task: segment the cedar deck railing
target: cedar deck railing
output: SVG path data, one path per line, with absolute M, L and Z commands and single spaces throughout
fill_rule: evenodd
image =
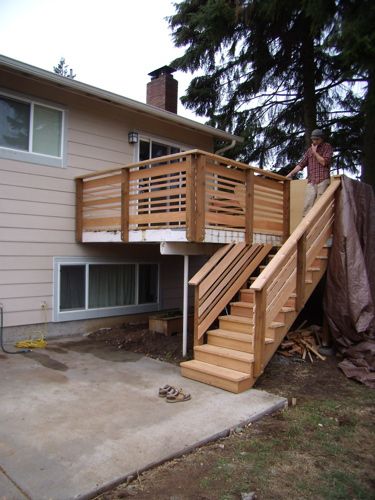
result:
M 193 150 L 136 163 L 114 169 L 99 171 L 78 177 L 76 181 L 76 241 L 83 241 L 83 232 L 120 231 L 122 242 L 128 242 L 131 231 L 163 230 L 163 229 L 186 231 L 186 240 L 193 242 L 205 242 L 207 230 L 233 231 L 235 240 L 252 243 L 254 233 L 279 236 L 284 242 L 289 235 L 289 196 L 290 182 L 282 176 L 212 154 L 198 150 Z
M 254 366 L 254 377 L 259 376 L 262 372 L 266 361 L 263 353 L 267 331 L 288 298 L 294 293 L 297 314 L 303 307 L 309 296 L 307 290 L 309 282 L 306 277 L 308 270 L 312 267 L 314 262 L 321 254 L 326 242 L 332 234 L 335 214 L 335 198 L 341 183 L 340 178 L 335 178 L 324 194 L 320 198 L 284 244 L 279 250 L 276 255 L 250 287 L 255 293 Z
M 237 244 L 229 244 L 222 247 L 215 253 L 195 275 L 188 283 L 195 287 L 194 324 L 194 346 L 203 344 L 203 336 L 214 321 L 233 298 L 270 251 L 272 247 L 272 244 L 267 245 L 259 244 L 247 245 L 244 243 Z

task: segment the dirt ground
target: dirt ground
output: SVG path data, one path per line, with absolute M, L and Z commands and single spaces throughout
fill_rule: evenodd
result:
M 286 397 L 290 403 L 287 409 L 234 432 L 230 436 L 202 447 L 187 455 L 156 467 L 97 497 L 101 500 L 112 500 L 130 497 L 141 499 L 181 500 L 280 499 L 375 499 L 375 463 L 374 459 L 375 437 L 373 430 L 375 421 L 375 391 L 345 377 L 336 365 L 341 359 L 334 355 L 323 361 L 315 359 L 314 363 L 296 358 L 285 358 L 276 354 L 256 383 L 255 388 Z M 181 360 L 182 337 L 178 334 L 170 337 L 149 332 L 146 325 L 131 325 L 123 329 L 101 330 L 90 335 L 90 339 L 112 345 L 115 349 L 124 349 L 145 354 L 151 357 L 178 364 Z

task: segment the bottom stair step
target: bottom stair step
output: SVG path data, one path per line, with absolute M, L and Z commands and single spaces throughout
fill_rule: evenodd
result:
M 180 363 L 182 376 L 235 393 L 240 393 L 250 388 L 254 382 L 253 378 L 248 374 L 230 369 L 195 360 Z
M 250 376 L 252 373 L 252 367 L 254 359 L 253 354 L 246 352 L 230 349 L 209 344 L 202 345 L 198 345 L 194 347 L 194 359 L 200 361 L 207 363 L 249 374 Z

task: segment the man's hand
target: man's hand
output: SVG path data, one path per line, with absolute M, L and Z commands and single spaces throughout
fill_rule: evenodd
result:
M 311 148 L 314 154 L 318 153 L 317 152 L 317 150 L 318 144 L 313 144 L 312 143 Z

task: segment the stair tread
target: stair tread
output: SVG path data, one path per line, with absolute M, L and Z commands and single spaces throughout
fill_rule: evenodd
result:
M 219 316 L 218 320 L 228 320 L 234 322 L 251 324 L 252 326 L 253 322 L 253 319 L 242 316 L 228 315 L 222 315 L 224 316 Z
M 220 329 L 216 329 L 210 330 L 206 333 L 215 335 L 232 339 L 239 340 L 247 342 L 252 342 L 252 335 L 245 333 L 235 332 L 228 330 L 222 329 L 218 328 Z
M 237 302 L 231 302 L 230 305 L 233 306 L 239 306 L 244 307 L 250 309 L 252 309 L 254 306 L 254 304 L 252 303 L 240 301 L 235 301 Z
M 180 366 L 189 368 L 198 371 L 229 380 L 235 382 L 239 382 L 251 378 L 249 374 L 248 374 L 227 368 L 221 367 L 207 363 L 195 360 L 181 362 Z
M 237 360 L 245 361 L 249 362 L 253 362 L 254 358 L 253 354 L 245 352 L 227 348 L 208 344 L 196 346 L 195 345 L 194 350 L 206 352 L 220 356 L 226 357 L 230 357 Z
M 253 303 L 243 302 L 237 301 L 239 302 L 231 302 L 230 305 L 233 306 L 240 306 L 248 309 L 252 309 L 254 308 L 254 304 Z M 294 309 L 296 308 L 285 306 L 280 310 L 283 312 L 290 312 L 296 310 Z
M 271 322 L 270 327 L 273 328 L 277 328 L 285 326 L 285 323 L 281 322 L 279 322 L 273 321 L 275 322 Z
M 211 330 L 207 331 L 207 334 L 211 334 L 235 340 L 238 340 L 251 343 L 252 342 L 253 336 L 250 334 L 245 333 L 235 332 L 229 330 L 221 329 L 213 329 L 215 330 Z M 267 343 L 272 343 L 275 341 L 271 338 L 266 338 L 265 341 Z

